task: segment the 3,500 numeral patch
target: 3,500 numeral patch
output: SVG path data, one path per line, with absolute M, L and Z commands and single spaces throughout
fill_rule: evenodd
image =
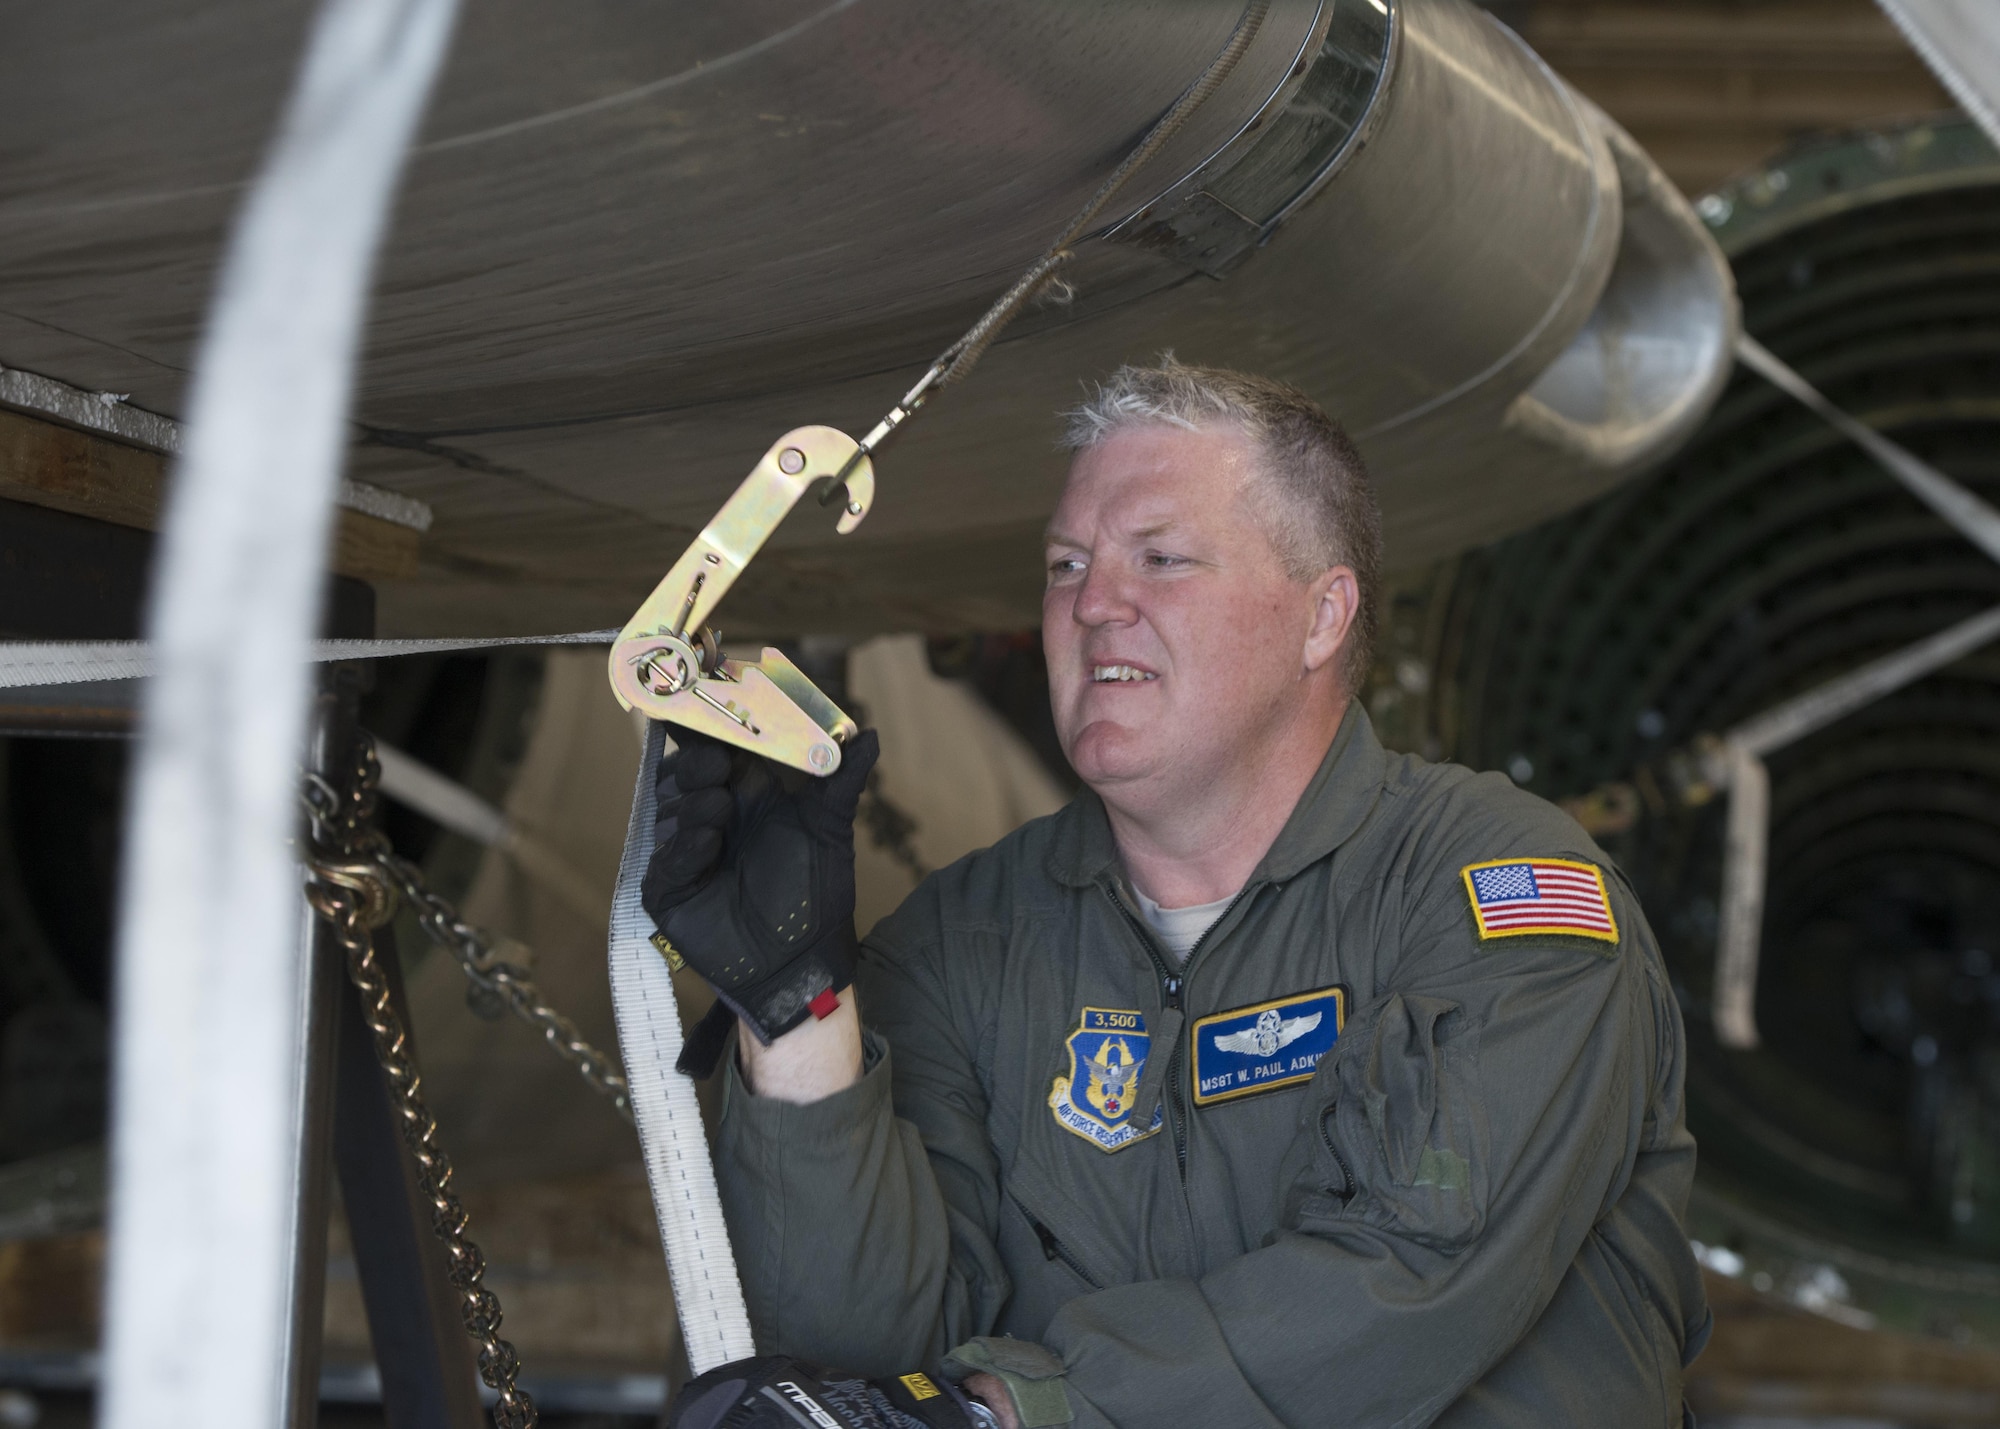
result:
M 1087 1008 L 1081 1010 L 1079 1027 L 1065 1040 L 1069 1052 L 1068 1075 L 1056 1076 L 1047 1102 L 1059 1126 L 1111 1153 L 1160 1131 L 1165 1111 L 1158 1104 L 1142 1113 L 1133 1103 L 1151 1043 L 1144 1017 L 1138 1010 Z

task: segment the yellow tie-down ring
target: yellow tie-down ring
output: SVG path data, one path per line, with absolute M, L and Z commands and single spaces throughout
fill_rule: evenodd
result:
M 856 732 L 858 726 L 777 650 L 767 647 L 755 663 L 724 659 L 705 621 L 750 561 L 801 498 L 821 486 L 845 502 L 836 530 L 850 533 L 868 513 L 875 495 L 872 463 L 854 440 L 832 427 L 810 426 L 792 430 L 776 441 L 624 627 L 610 654 L 611 687 L 624 708 L 689 728 L 822 778 L 840 767 L 840 745 Z

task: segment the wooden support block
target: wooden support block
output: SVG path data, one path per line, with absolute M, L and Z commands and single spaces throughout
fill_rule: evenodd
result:
M 167 463 L 163 455 L 8 409 L 0 409 L 0 496 L 144 530 L 157 530 L 167 482 Z M 404 578 L 416 572 L 420 534 L 406 527 L 344 507 L 339 509 L 331 566 L 337 573 L 365 580 Z
M 100 1229 L 0 1242 L 0 1348 L 34 1350 L 91 1349 L 101 1336 L 101 1285 L 103 1276 L 104 1234 Z
M 334 548 L 330 563 L 333 572 L 363 580 L 398 579 L 413 576 L 417 571 L 420 533 L 413 529 L 343 507 L 338 509 Z

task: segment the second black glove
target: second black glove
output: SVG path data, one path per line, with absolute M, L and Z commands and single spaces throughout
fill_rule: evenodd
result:
M 997 1422 L 991 1412 L 968 1401 L 956 1386 L 917 1373 L 875 1380 L 809 1365 L 785 1356 L 767 1356 L 724 1365 L 691 1381 L 681 1392 L 666 1421 L 667 1429 L 829 1429 L 979 1429 Z

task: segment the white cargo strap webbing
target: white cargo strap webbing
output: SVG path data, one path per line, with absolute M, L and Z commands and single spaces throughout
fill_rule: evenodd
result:
M 290 1338 L 296 1294 L 293 1259 L 300 1196 L 300 872 L 288 842 L 298 823 L 296 770 L 309 702 L 306 653 L 316 620 L 367 295 L 405 153 L 444 57 L 456 0 L 323 0 L 273 145 L 233 225 L 193 370 L 187 438 L 166 506 L 148 624 L 158 658 L 131 780 L 118 914 L 109 1222 L 100 1425 L 107 1429 L 261 1429 L 292 1423 L 303 1358 Z
M 157 669 L 157 655 L 152 641 L 0 641 L 0 689 L 46 687 L 76 683 L 150 678 Z M 318 663 L 537 645 L 610 645 L 619 633 L 614 629 L 541 636 L 420 638 L 416 639 L 331 639 L 312 642 L 306 658 Z
M 720 1206 L 714 1172 L 693 1082 L 674 1068 L 683 1047 L 683 1032 L 670 968 L 650 941 L 654 926 L 641 903 L 641 884 L 654 847 L 655 786 L 666 737 L 664 724 L 648 725 L 613 905 L 609 941 L 610 979 L 621 1052 L 684 1341 L 694 1374 L 755 1354 L 746 1306 Z

